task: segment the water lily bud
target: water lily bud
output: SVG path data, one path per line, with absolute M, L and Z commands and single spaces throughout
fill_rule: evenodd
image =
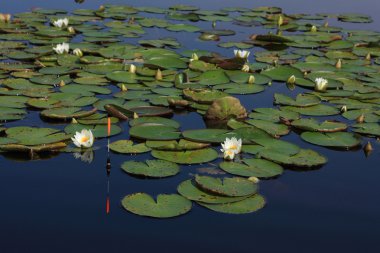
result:
M 192 55 L 190 61 L 197 60 L 199 60 L 199 58 L 197 54 L 196 53 L 192 53 Z
M 338 59 L 338 60 L 335 65 L 335 66 L 337 69 L 341 69 L 342 65 L 342 63 L 341 59 Z
M 212 28 L 215 28 L 216 26 L 216 21 L 213 21 L 212 24 Z
M 245 72 L 249 72 L 250 70 L 250 68 L 248 64 L 244 64 L 242 68 L 242 71 Z
M 71 123 L 73 124 L 77 124 L 79 122 L 74 118 L 73 117 Z
M 1 13 L 0 16 L 0 22 L 9 23 L 11 19 L 11 14 L 6 13 L 6 14 Z
M 323 27 L 328 27 L 329 25 L 330 24 L 326 21 L 323 25 Z
M 126 84 L 122 84 L 121 87 L 121 91 L 126 92 L 128 90 L 126 86 L 124 85 Z
M 327 80 L 323 78 L 316 78 L 315 81 L 315 90 L 321 92 L 326 91 L 328 84 L 328 80 Z
M 62 79 L 59 83 L 60 88 L 61 87 L 65 86 L 65 83 Z
M 368 141 L 366 145 L 365 145 L 363 149 L 366 156 L 369 156 L 373 150 L 373 148 L 370 141 Z
M 343 113 L 347 112 L 347 106 L 345 105 L 343 105 L 340 110 L 341 112 L 342 113 Z
M 71 26 L 67 28 L 67 31 L 72 34 L 75 34 L 75 29 Z
M 295 75 L 293 75 L 289 77 L 287 81 L 288 84 L 295 84 L 296 80 L 296 79 Z
M 364 114 L 362 114 L 356 118 L 356 122 L 359 123 L 363 123 L 365 119 L 365 118 Z
M 250 75 L 248 80 L 248 84 L 253 84 L 255 82 L 255 78 L 254 75 Z
M 77 48 L 73 50 L 73 54 L 79 57 L 82 57 L 83 56 L 83 52 L 78 48 Z
M 161 70 L 159 69 L 157 69 L 155 77 L 156 80 L 162 80 L 163 79 Z
M 372 54 L 368 53 L 365 58 L 365 60 L 366 60 L 370 61 L 371 59 L 371 55 Z
M 312 32 L 317 32 L 317 27 L 314 25 L 313 25 L 310 30 Z
M 134 24 L 135 22 L 135 18 L 133 17 L 131 17 L 128 22 L 128 24 Z
M 134 112 L 133 117 L 135 119 L 139 118 L 138 114 Z
M 256 177 L 252 176 L 248 178 L 248 180 L 254 183 L 259 183 L 260 180 Z
M 277 66 L 278 64 L 278 60 L 273 60 L 273 66 Z
M 135 74 L 136 72 L 136 66 L 133 64 L 131 64 L 129 68 L 129 72 Z
M 278 19 L 277 24 L 279 27 L 283 24 L 283 18 L 281 14 Z
M 105 6 L 104 5 L 100 5 L 98 10 L 99 12 L 103 12 L 105 10 Z

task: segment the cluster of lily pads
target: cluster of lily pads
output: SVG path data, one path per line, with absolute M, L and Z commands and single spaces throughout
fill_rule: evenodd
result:
M 285 168 L 309 168 L 323 166 L 328 161 L 322 154 L 280 139 L 292 130 L 296 131 L 304 141 L 320 146 L 345 150 L 358 147 L 363 144 L 363 136 L 378 138 L 380 134 L 380 33 L 360 30 L 347 30 L 329 25 L 326 20 L 336 18 L 343 22 L 372 22 L 369 16 L 354 14 L 340 15 L 318 14 L 284 14 L 279 7 L 241 8 L 225 8 L 221 10 L 201 10 L 195 6 L 177 5 L 168 8 L 104 5 L 97 10 L 79 9 L 70 14 L 63 10 L 38 9 L 25 13 L 0 15 L 0 120 L 4 123 L 0 128 L 0 152 L 28 152 L 32 155 L 43 152 L 75 152 L 76 159 L 89 150 L 74 148 L 72 142 L 79 147 L 90 148 L 95 140 L 122 133 L 121 122 L 127 120 L 130 139 L 123 139 L 110 143 L 109 147 L 114 153 L 135 154 L 150 152 L 153 158 L 144 162 L 132 160 L 129 155 L 121 166 L 126 173 L 139 177 L 158 178 L 173 176 L 179 173 L 181 164 L 202 164 L 224 157 L 218 166 L 223 172 L 233 175 L 220 177 L 200 175 L 181 183 L 177 190 L 179 194 L 160 194 L 156 200 L 144 192 L 127 195 L 121 203 L 129 211 L 140 215 L 163 218 L 177 216 L 190 211 L 193 201 L 214 211 L 237 214 L 253 212 L 263 207 L 266 201 L 257 192 L 258 179 L 274 178 L 282 174 Z M 200 40 L 225 48 L 234 48 L 235 52 L 227 56 L 198 49 L 182 50 L 179 42 L 174 38 L 141 39 L 136 43 L 128 43 L 128 38 L 143 37 L 150 28 L 163 29 L 172 32 L 198 32 Z M 254 108 L 249 112 L 234 95 L 251 95 L 270 89 L 270 85 L 285 85 L 297 95 L 293 96 L 275 93 L 273 108 Z M 181 110 L 192 111 L 202 115 L 209 128 L 182 131 L 179 123 L 169 117 Z M 218 29 L 225 23 L 253 27 L 259 26 L 270 31 L 265 34 L 251 34 L 242 41 L 218 42 L 222 37 L 233 36 L 235 31 L 227 29 Z M 63 124 L 63 129 L 22 126 L 36 110 L 44 122 Z M 203 30 L 195 22 L 211 22 L 213 29 Z M 7 127 L 8 122 L 19 120 L 21 126 Z M 154 13 L 154 17 L 145 17 L 143 13 Z M 249 51 L 254 46 L 263 50 Z M 222 154 L 217 151 L 223 142 Z M 370 141 L 365 148 L 371 150 Z M 88 162 L 92 155 L 85 155 Z M 330 117 L 327 121 L 320 117 Z

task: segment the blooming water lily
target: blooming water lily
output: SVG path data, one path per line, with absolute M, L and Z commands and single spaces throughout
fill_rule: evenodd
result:
M 58 54 L 68 53 L 70 48 L 70 45 L 67 43 L 63 43 L 61 44 L 57 44 L 56 47 L 53 47 L 53 50 Z
M 94 141 L 94 137 L 91 130 L 84 129 L 83 128 L 81 132 L 76 132 L 76 134 L 71 138 L 74 144 L 78 147 L 83 147 L 88 148 L 92 146 Z
M 324 91 L 326 90 L 328 85 L 328 81 L 326 79 L 322 78 L 316 78 L 315 81 L 315 90 L 318 91 Z
M 244 50 L 234 50 L 234 54 L 236 58 L 248 59 L 247 58 L 249 57 L 250 51 Z
M 62 28 L 63 27 L 67 27 L 69 23 L 69 22 L 68 18 L 62 18 L 64 19 L 59 19 L 55 21 L 53 21 L 53 25 L 56 27 Z
M 221 150 L 224 154 L 224 159 L 231 160 L 233 160 L 235 155 L 240 153 L 241 152 L 242 140 L 240 139 L 238 140 L 237 138 L 233 137 L 231 139 L 227 138 L 226 139 L 221 145 L 222 145 L 222 149 Z

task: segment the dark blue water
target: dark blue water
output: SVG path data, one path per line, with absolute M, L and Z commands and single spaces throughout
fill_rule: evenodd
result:
M 100 149 L 95 152 L 94 161 L 90 164 L 83 162 L 69 154 L 63 154 L 43 160 L 23 161 L 16 157 L 0 157 L 0 252 L 222 252 L 380 252 L 378 240 L 380 233 L 380 165 L 380 142 L 372 142 L 375 150 L 367 159 L 361 150 L 347 152 L 330 150 L 301 142 L 297 134 L 293 133 L 283 139 L 294 141 L 305 148 L 312 148 L 328 157 L 329 163 L 318 170 L 304 171 L 287 170 L 280 178 L 260 182 L 261 192 L 267 200 L 266 208 L 250 215 L 227 215 L 210 211 L 194 204 L 192 212 L 179 218 L 161 220 L 141 217 L 126 212 L 120 205 L 120 200 L 127 194 L 143 191 L 154 195 L 160 193 L 174 193 L 178 184 L 196 173 L 197 168 L 208 167 L 208 165 L 184 166 L 178 176 L 166 179 L 148 180 L 131 177 L 121 171 L 120 166 L 123 161 L 136 158 L 132 156 L 111 154 L 112 164 L 111 176 L 107 178 L 105 168 L 106 158 L 105 139 L 95 142 Z M 181 1 L 208 9 L 234 6 L 251 7 L 265 5 L 282 6 L 286 13 L 357 12 L 372 15 L 375 21 L 371 24 L 338 24 L 342 26 L 357 29 L 378 29 L 380 22 L 378 15 L 380 3 L 375 0 L 361 1 L 288 1 Z M 28 11 L 33 7 L 72 9 L 79 8 L 96 8 L 103 3 L 133 4 L 132 1 L 86 1 L 81 6 L 71 1 L 0 1 L 0 12 L 14 13 Z M 246 97 L 242 100 L 248 109 L 272 105 L 274 92 L 288 92 L 285 87 L 275 83 L 264 93 Z M 187 48 L 202 48 L 220 52 L 226 55 L 231 52 L 216 47 L 211 43 L 201 43 L 196 40 L 197 35 L 173 34 Z M 201 117 L 194 113 L 177 115 L 173 118 L 180 121 L 183 129 L 204 127 Z M 180 1 L 167 1 L 160 3 L 148 1 L 133 2 L 139 5 L 168 6 Z M 31 114 L 23 124 L 42 124 L 36 114 Z M 110 141 L 128 138 L 127 130 L 120 135 L 112 137 Z M 110 214 L 106 214 L 107 191 L 110 198 Z M 150 155 L 140 155 L 138 159 L 148 159 Z M 247 34 L 238 34 L 236 38 L 244 38 Z

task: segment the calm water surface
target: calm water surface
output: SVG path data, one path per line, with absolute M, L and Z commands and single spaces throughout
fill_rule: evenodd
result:
M 193 210 L 188 214 L 178 218 L 161 220 L 141 217 L 128 213 L 121 206 L 120 201 L 126 194 L 142 191 L 152 194 L 165 193 L 174 193 L 177 185 L 205 165 L 183 167 L 179 176 L 157 180 L 146 180 L 130 177 L 121 171 L 120 164 L 134 156 L 112 154 L 112 175 L 107 179 L 105 168 L 106 157 L 105 140 L 96 141 L 96 145 L 101 148 L 95 154 L 94 160 L 90 165 L 76 159 L 70 154 L 63 154 L 46 160 L 22 161 L 0 156 L 0 252 L 194 252 L 380 252 L 379 240 L 380 230 L 380 144 L 373 142 L 375 150 L 367 159 L 361 150 L 345 152 L 318 147 L 300 141 L 299 136 L 293 133 L 283 139 L 295 142 L 304 148 L 311 148 L 330 158 L 328 164 L 317 170 L 307 171 L 287 170 L 279 179 L 260 181 L 261 192 L 267 200 L 267 206 L 258 212 L 247 215 L 227 215 L 209 211 L 194 204 Z M 380 2 L 375 0 L 355 1 L 332 0 L 328 1 L 204 1 L 87 1 L 80 5 L 70 1 L 45 1 L 2 0 L 0 4 L 0 11 L 13 13 L 29 11 L 33 7 L 72 9 L 81 8 L 96 8 L 101 4 L 108 3 L 163 7 L 178 3 L 192 4 L 207 9 L 212 9 L 233 6 L 251 7 L 269 5 L 282 7 L 286 13 L 311 13 L 326 12 L 330 13 L 357 12 L 371 15 L 375 22 L 370 24 L 360 24 L 334 23 L 346 28 L 379 30 L 380 20 L 379 16 Z M 240 97 L 249 110 L 255 107 L 272 106 L 274 92 L 290 93 L 283 86 L 275 84 L 264 93 L 252 96 Z M 175 35 L 185 48 L 202 48 L 220 52 L 226 55 L 233 53 L 216 47 L 213 43 L 201 43 L 196 40 L 196 34 L 192 37 L 187 34 L 177 33 Z M 202 128 L 204 124 L 201 117 L 194 113 L 174 116 L 180 122 L 183 129 Z M 44 126 L 36 113 L 31 115 L 22 124 Z M 148 38 L 156 38 L 175 34 L 151 28 Z M 106 201 L 108 184 L 110 201 L 110 213 L 106 215 Z M 128 138 L 128 130 L 120 135 L 112 137 L 110 141 Z M 247 34 L 238 33 L 237 37 L 246 38 Z M 259 28 L 252 28 L 252 33 L 260 32 Z M 142 155 L 140 159 L 147 159 L 150 155 Z M 17 121 L 6 126 L 18 125 Z

